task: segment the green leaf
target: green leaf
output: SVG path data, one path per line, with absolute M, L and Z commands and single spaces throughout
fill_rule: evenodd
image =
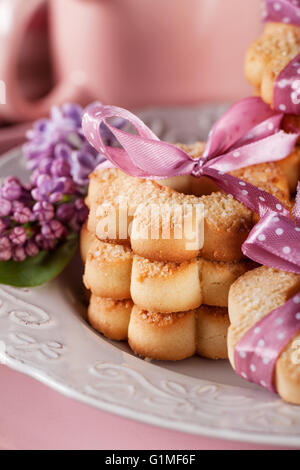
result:
M 78 238 L 74 239 L 71 239 L 60 245 L 53 251 L 49 252 L 41 251 L 36 257 L 28 258 L 22 262 L 16 262 L 12 260 L 5 262 L 0 262 L 0 283 L 17 287 L 35 287 L 46 283 L 54 279 L 61 273 L 74 256 L 78 245 Z

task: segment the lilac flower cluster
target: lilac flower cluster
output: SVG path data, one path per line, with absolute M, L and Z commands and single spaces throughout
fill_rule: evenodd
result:
M 11 259 L 15 261 L 23 261 L 28 257 L 34 257 L 41 251 L 49 251 L 55 248 L 59 242 L 64 240 L 73 233 L 79 231 L 82 224 L 86 219 L 88 214 L 88 210 L 82 197 L 74 191 L 73 193 L 63 192 L 61 199 L 54 202 L 50 201 L 52 193 L 43 193 L 44 199 L 35 199 L 37 188 L 34 184 L 23 185 L 18 178 L 10 177 L 5 180 L 3 185 L 0 189 L 0 261 L 7 261 Z
M 78 190 L 85 191 L 88 184 L 88 176 L 103 159 L 84 137 L 81 125 L 83 113 L 83 109 L 79 105 L 71 104 L 66 104 L 61 107 L 53 107 L 51 111 L 50 119 L 44 119 L 38 120 L 27 134 L 29 140 L 24 146 L 24 154 L 27 159 L 29 168 L 32 172 L 32 176 L 31 181 L 37 186 L 36 195 L 40 201 L 45 199 L 45 194 L 52 193 L 51 202 L 57 202 L 63 193 L 72 194 L 76 185 Z
M 80 106 L 73 104 L 65 104 L 61 108 L 57 107 L 52 108 L 50 119 L 43 119 L 36 122 L 28 133 L 28 141 L 24 146 L 24 152 L 31 174 L 30 183 L 26 185 L 22 184 L 18 178 L 12 177 L 6 179 L 0 189 L 0 261 L 22 261 L 29 257 L 35 257 L 41 250 L 46 251 L 54 250 L 58 243 L 79 232 L 88 215 L 88 210 L 84 202 L 88 184 L 88 176 L 104 158 L 89 144 L 83 135 L 81 124 L 82 120 L 83 110 Z M 103 129 L 106 134 L 106 143 L 111 144 L 108 130 Z M 121 121 L 114 124 L 122 128 Z

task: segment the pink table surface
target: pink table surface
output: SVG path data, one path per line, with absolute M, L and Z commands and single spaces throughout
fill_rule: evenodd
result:
M 203 450 L 228 449 L 239 450 L 270 449 L 273 448 L 241 443 L 217 440 L 175 432 L 146 425 L 103 412 L 66 397 L 31 378 L 16 372 L 4 366 L 0 366 L 0 450 L 65 449 L 70 450 L 74 449 L 87 450 L 93 449 L 124 450 L 149 450 L 153 449 L 162 450 Z

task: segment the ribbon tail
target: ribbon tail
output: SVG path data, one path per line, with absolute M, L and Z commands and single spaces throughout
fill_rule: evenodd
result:
M 290 214 L 288 210 L 276 197 L 265 191 L 249 183 L 224 172 L 215 170 L 217 169 L 205 165 L 204 170 L 204 175 L 209 177 L 214 180 L 218 187 L 228 193 L 233 195 L 238 200 L 251 210 L 256 213 L 262 218 L 267 212 L 276 212 L 282 214 L 286 217 L 290 217 Z
M 231 151 L 226 154 L 216 158 L 211 162 L 210 167 L 221 171 L 228 172 L 240 169 L 257 164 L 279 161 L 291 154 L 294 149 L 299 136 L 299 134 L 288 134 L 282 131 L 281 131 L 251 143 Z

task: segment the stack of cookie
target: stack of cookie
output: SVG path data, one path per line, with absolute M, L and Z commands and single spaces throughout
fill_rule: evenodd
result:
M 109 338 L 116 340 L 127 340 L 135 353 L 143 357 L 161 360 L 180 360 L 198 354 L 204 357 L 216 359 L 227 358 L 228 296 L 230 287 L 237 278 L 256 266 L 242 256 L 241 247 L 257 220 L 257 216 L 231 196 L 220 191 L 207 178 L 177 177 L 160 183 L 131 177 L 116 169 L 98 169 L 91 176 L 87 201 L 90 211 L 88 223 L 82 230 L 81 251 L 85 265 L 84 282 L 87 289 L 91 291 L 88 319 L 94 328 Z M 282 171 L 275 163 L 258 165 L 237 171 L 235 175 L 271 193 L 288 206 L 290 195 L 287 180 Z M 182 146 L 193 157 L 201 156 L 204 146 L 200 142 L 192 146 Z M 152 211 L 153 206 L 163 208 L 159 215 Z M 185 209 L 191 208 L 189 222 Z M 168 237 L 163 231 L 168 225 Z M 180 224 L 185 221 L 184 231 Z
M 277 23 L 267 23 L 263 35 L 252 44 L 247 51 L 245 65 L 245 73 L 246 77 L 254 89 L 254 93 L 259 96 L 268 104 L 273 107 L 275 99 L 274 95 L 275 85 L 280 75 L 290 62 L 300 54 L 300 28 L 291 24 Z M 292 154 L 288 158 L 278 162 L 288 179 L 292 193 L 296 190 L 297 184 L 300 177 L 300 141 Z M 300 131 L 300 116 L 297 115 L 285 114 L 283 124 L 284 129 L 288 132 L 296 130 Z M 288 111 L 285 103 L 279 103 L 278 110 L 284 113 Z M 283 89 L 288 85 L 288 81 L 283 79 L 276 84 Z M 300 68 L 300 61 L 293 64 L 298 70 L 298 75 Z M 298 86 L 298 91 L 294 90 L 299 95 L 299 81 Z M 297 101 L 300 96 L 296 96 Z

